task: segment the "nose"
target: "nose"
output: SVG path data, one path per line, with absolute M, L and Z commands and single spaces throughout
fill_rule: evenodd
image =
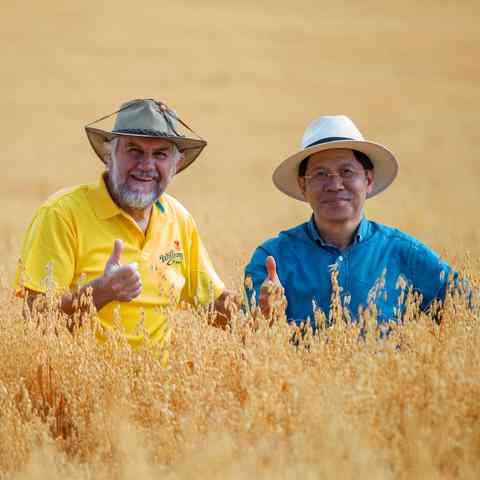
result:
M 343 180 L 340 175 L 341 174 L 336 173 L 334 174 L 329 174 L 329 175 L 325 182 L 325 189 L 328 191 L 334 191 L 343 190 L 344 188 Z
M 137 166 L 137 168 L 146 171 L 156 170 L 156 160 L 151 152 L 146 152 L 139 162 Z

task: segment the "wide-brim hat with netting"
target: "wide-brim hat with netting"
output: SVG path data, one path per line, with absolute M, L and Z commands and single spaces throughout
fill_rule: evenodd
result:
M 200 154 L 207 144 L 205 140 L 197 135 L 190 127 L 177 116 L 176 112 L 162 102 L 148 98 L 146 99 L 135 99 L 122 104 L 119 110 L 94 121 L 85 126 L 87 136 L 92 147 L 101 160 L 105 163 L 105 143 L 116 137 L 127 136 L 150 138 L 159 138 L 167 140 L 175 144 L 183 155 L 177 166 L 177 173 L 188 167 Z M 114 125 L 110 131 L 92 127 L 92 125 L 107 119 L 117 113 Z M 179 124 L 196 137 L 186 136 L 179 132 Z
M 306 158 L 318 152 L 333 149 L 349 149 L 361 152 L 367 156 L 373 165 L 373 183 L 371 192 L 366 196 L 370 198 L 384 190 L 392 183 L 398 173 L 399 163 L 391 151 L 381 144 L 366 140 L 350 118 L 344 115 L 337 115 L 333 116 L 322 116 L 313 121 L 305 130 L 301 143 L 301 150 L 283 161 L 275 170 L 272 178 L 273 182 L 278 189 L 289 196 L 299 200 L 306 201 L 298 183 L 299 164 Z

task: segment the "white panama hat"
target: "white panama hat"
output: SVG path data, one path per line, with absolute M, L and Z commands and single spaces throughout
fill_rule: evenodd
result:
M 334 149 L 348 149 L 360 151 L 366 155 L 373 164 L 374 169 L 373 188 L 366 198 L 370 198 L 384 190 L 392 183 L 398 172 L 399 164 L 392 152 L 385 147 L 377 143 L 366 141 L 363 136 L 350 118 L 344 115 L 322 116 L 312 122 L 305 130 L 301 143 L 301 151 L 289 157 L 280 164 L 275 170 L 272 177 L 273 182 L 278 189 L 289 196 L 302 201 L 306 201 L 297 183 L 299 166 L 302 160 L 315 153 L 322 151 Z

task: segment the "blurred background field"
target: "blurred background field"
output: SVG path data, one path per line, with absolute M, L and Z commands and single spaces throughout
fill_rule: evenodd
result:
M 376 220 L 405 229 L 441 252 L 453 255 L 467 250 L 479 255 L 480 226 L 477 212 L 480 199 L 480 147 L 478 143 L 478 114 L 480 110 L 478 1 L 371 2 L 267 1 L 144 1 L 138 5 L 127 2 L 65 2 L 46 0 L 42 2 L 2 2 L 0 38 L 3 52 L 0 68 L 0 123 L 3 140 L 3 187 L 0 193 L 1 262 L 11 270 L 23 231 L 37 206 L 50 194 L 63 187 L 96 180 L 102 167 L 85 138 L 83 125 L 116 109 L 119 103 L 131 98 L 153 96 L 173 106 L 210 144 L 195 164 L 175 179 L 170 190 L 194 214 L 217 268 L 226 278 L 237 274 L 234 259 L 246 259 L 255 245 L 280 230 L 302 222 L 310 214 L 307 206 L 283 196 L 271 183 L 272 169 L 284 158 L 297 150 L 305 126 L 319 114 L 349 114 L 366 136 L 393 149 L 401 164 L 400 175 L 390 190 L 367 203 L 367 214 Z
M 477 1 L 327 2 L 322 0 L 272 1 L 182 1 L 144 0 L 140 2 L 99 1 L 65 2 L 46 0 L 39 2 L 2 2 L 0 6 L 2 58 L 0 66 L 0 99 L 3 154 L 0 223 L 0 263 L 11 277 L 24 231 L 37 206 L 52 193 L 63 187 L 97 180 L 103 167 L 89 146 L 82 126 L 116 109 L 121 102 L 138 97 L 156 97 L 173 107 L 210 144 L 194 165 L 174 179 L 169 191 L 193 213 L 216 267 L 231 288 L 239 284 L 241 267 L 257 244 L 274 233 L 304 221 L 310 213 L 306 205 L 283 196 L 271 183 L 272 170 L 281 160 L 297 150 L 305 126 L 319 114 L 349 114 L 366 137 L 386 145 L 395 152 L 401 165 L 399 177 L 388 191 L 367 202 L 367 216 L 410 232 L 454 262 L 467 251 L 480 256 L 480 224 L 478 220 L 480 171 L 478 133 L 480 102 L 480 31 L 478 27 L 480 5 Z

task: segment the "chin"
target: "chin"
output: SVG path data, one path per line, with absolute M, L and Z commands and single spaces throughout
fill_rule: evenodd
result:
M 321 207 L 316 210 L 322 218 L 327 218 L 333 220 L 344 220 L 344 221 L 352 219 L 355 216 L 350 205 L 341 206 L 335 205 L 337 206 L 331 206 L 327 205 Z
M 349 216 L 343 216 L 337 215 L 339 216 L 322 216 L 321 218 L 326 220 L 332 223 L 345 223 L 353 220 L 353 218 Z
M 129 191 L 128 193 L 126 192 L 122 195 L 121 202 L 123 205 L 136 210 L 143 210 L 148 208 L 155 202 L 158 197 L 157 193 L 152 192 L 148 194 L 134 191 Z

